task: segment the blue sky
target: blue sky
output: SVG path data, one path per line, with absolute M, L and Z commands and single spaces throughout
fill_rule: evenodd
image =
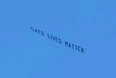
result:
M 116 2 L 115 0 L 1 0 L 0 3 L 0 78 L 116 78 L 116 47 L 116 30 L 115 32 L 116 26 L 116 4 L 115 6 Z M 66 47 L 51 40 L 46 37 L 31 31 L 30 27 L 34 27 L 39 29 L 47 33 L 51 34 L 60 38 L 64 41 L 66 40 L 67 41 L 83 47 L 86 49 L 86 53 L 82 53 L 72 49 Z

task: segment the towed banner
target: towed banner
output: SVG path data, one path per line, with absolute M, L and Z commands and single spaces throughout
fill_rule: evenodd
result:
M 57 36 L 52 35 L 48 33 L 46 33 L 43 31 L 37 28 L 31 27 L 30 27 L 32 31 L 39 34 L 43 36 L 46 36 L 47 38 L 52 40 L 60 44 L 62 44 L 66 46 L 67 47 L 71 48 L 80 52 L 85 53 L 85 49 L 84 48 L 71 43 L 67 41 L 63 41 L 62 39 L 57 37 Z

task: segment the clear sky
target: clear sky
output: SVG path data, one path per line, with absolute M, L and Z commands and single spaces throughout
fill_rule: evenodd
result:
M 0 78 L 116 78 L 116 0 L 0 0 Z M 67 41 L 83 47 L 87 52 L 83 53 L 67 47 L 52 40 L 46 37 L 48 36 L 43 36 L 40 34 L 34 32 L 29 28 L 32 27 L 36 28 L 46 33 L 44 34 L 48 33 L 55 36 L 59 38 L 63 41 Z

